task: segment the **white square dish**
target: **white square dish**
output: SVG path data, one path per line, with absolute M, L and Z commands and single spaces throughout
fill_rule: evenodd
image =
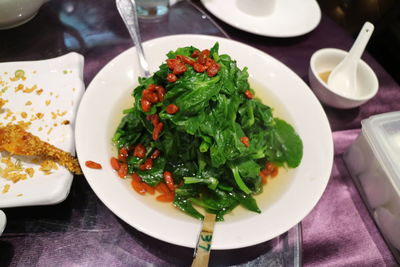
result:
M 84 92 L 83 73 L 84 57 L 76 53 L 70 53 L 59 57 L 45 60 L 35 61 L 14 62 L 0 63 L 0 99 L 7 101 L 0 109 L 0 125 L 4 126 L 9 123 L 22 125 L 29 132 L 37 136 L 42 140 L 70 153 L 75 154 L 74 124 L 78 106 Z M 26 178 L 15 183 L 0 176 L 0 208 L 55 204 L 64 200 L 69 193 L 73 176 L 68 170 L 61 166 L 47 174 L 40 170 L 39 164 L 31 162 L 32 158 L 11 156 L 11 160 L 15 163 L 22 165 L 23 169 L 30 168 L 34 170 L 32 177 L 26 174 Z M 5 168 L 5 163 L 0 160 L 0 168 Z M 3 159 L 9 155 L 3 152 L 0 157 Z

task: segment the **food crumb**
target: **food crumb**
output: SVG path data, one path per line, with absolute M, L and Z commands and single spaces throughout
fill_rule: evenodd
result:
M 37 113 L 36 115 L 38 119 L 42 119 L 44 116 L 44 114 L 42 113 Z
M 4 168 L 0 168 L 0 176 L 15 183 L 19 181 L 20 180 L 24 180 L 28 177 L 23 173 L 24 169 L 21 162 L 18 159 L 14 162 L 12 161 L 10 156 L 6 157 L 3 157 L 1 160 L 2 163 L 6 165 L 6 167 Z
M 57 118 L 58 117 L 62 117 L 66 115 L 67 113 L 67 111 L 65 111 L 61 112 L 61 111 L 57 109 L 57 111 L 55 112 L 51 112 L 52 118 L 53 120 Z
M 26 168 L 25 171 L 30 177 L 33 177 L 34 173 L 34 169 L 32 168 Z
M 19 126 L 25 130 L 27 130 L 31 124 L 31 122 L 19 121 L 17 122 Z
M 24 85 L 22 84 L 18 84 L 17 88 L 16 86 L 15 88 L 15 92 L 16 92 L 20 91 L 24 89 Z
M 5 115 L 4 120 L 6 120 L 13 115 L 13 112 L 10 110 L 8 110 L 6 116 Z
M 61 123 L 64 125 L 66 125 L 70 124 L 70 121 L 69 120 L 65 120 Z
M 1 98 L 0 99 L 0 109 L 2 109 L 4 105 L 9 101 Z
M 3 188 L 2 193 L 4 194 L 8 192 L 10 188 L 10 184 L 5 184 Z
M 32 102 L 30 100 L 26 102 L 25 105 L 28 106 L 32 105 Z
M 40 170 L 41 171 L 46 175 L 48 175 L 52 173 L 51 170 L 57 170 L 58 168 L 57 164 L 53 161 L 49 160 L 44 160 L 40 165 L 39 171 Z
M 36 91 L 36 94 L 41 95 L 43 93 L 43 89 L 40 89 Z
M 46 100 L 45 102 L 46 106 L 49 106 L 51 102 L 51 100 Z
M 34 86 L 30 88 L 26 88 L 22 91 L 25 93 L 31 93 L 37 89 L 37 85 L 32 85 Z
M 27 119 L 27 113 L 26 112 L 22 112 L 21 115 L 21 117 L 25 119 L 26 117 Z
M 21 193 L 16 196 L 19 197 L 23 196 L 23 194 Z

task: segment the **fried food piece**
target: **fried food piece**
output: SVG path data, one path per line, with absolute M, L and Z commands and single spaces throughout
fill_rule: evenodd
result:
M 2 109 L 4 105 L 9 101 L 7 100 L 3 100 L 5 99 L 0 98 L 0 109 Z
M 0 151 L 6 151 L 12 154 L 18 155 L 31 156 L 36 156 L 41 158 L 50 159 L 55 161 L 66 168 L 73 173 L 78 174 L 82 174 L 78 161 L 71 154 L 60 149 L 42 140 L 38 137 L 26 131 L 18 125 L 8 125 L 4 127 L 0 127 Z

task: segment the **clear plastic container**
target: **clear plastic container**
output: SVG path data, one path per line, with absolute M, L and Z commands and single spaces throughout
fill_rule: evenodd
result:
M 362 126 L 362 131 L 360 135 L 344 155 L 344 160 L 352 177 L 376 223 L 388 244 L 397 260 L 400 264 L 400 111 L 372 116 L 361 122 Z

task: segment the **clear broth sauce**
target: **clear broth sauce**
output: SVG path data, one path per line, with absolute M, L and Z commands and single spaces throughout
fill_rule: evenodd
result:
M 263 192 L 258 195 L 254 196 L 262 212 L 264 212 L 276 202 L 284 193 L 291 184 L 295 170 L 280 168 L 278 176 L 274 178 L 269 178 L 267 184 L 263 186 Z M 139 195 L 130 186 L 131 179 L 120 180 L 115 173 L 115 179 L 125 183 L 134 196 L 150 208 L 166 215 L 180 220 L 193 221 L 194 219 L 173 206 L 171 203 L 163 203 L 156 200 L 155 195 L 146 194 L 145 196 Z M 274 117 L 278 117 L 292 124 L 292 120 L 282 104 L 275 95 L 258 82 L 252 79 L 249 80 L 251 86 L 255 91 L 255 96 L 265 104 L 273 108 L 273 113 Z M 131 95 L 132 89 L 127 93 L 129 97 L 125 95 L 118 102 L 119 104 L 113 109 L 109 126 L 109 139 L 110 141 L 120 122 L 124 115 L 121 111 L 131 108 L 134 100 Z M 240 206 L 239 206 L 228 214 L 224 216 L 226 222 L 231 222 L 244 219 L 253 216 L 257 216 L 257 213 L 249 211 Z M 115 156 L 117 153 L 116 149 L 111 141 L 110 142 L 110 156 Z M 203 213 L 203 209 L 196 206 L 199 212 Z M 131 205 L 129 202 L 127 205 Z
M 329 76 L 331 73 L 331 71 L 327 71 L 325 72 L 319 73 L 319 76 L 327 85 Z

